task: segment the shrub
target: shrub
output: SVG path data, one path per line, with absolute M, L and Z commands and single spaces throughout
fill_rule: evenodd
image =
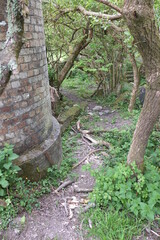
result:
M 13 164 L 13 160 L 17 159 L 18 157 L 18 155 L 14 153 L 13 152 L 13 146 L 11 145 L 5 144 L 5 147 L 1 150 L 0 151 L 0 196 L 3 197 L 7 194 L 7 189 L 15 182 L 17 178 L 17 174 L 20 169 L 19 167 Z
M 94 173 L 96 177 L 96 186 L 92 194 L 92 200 L 96 202 L 97 206 L 98 206 L 104 209 L 115 210 L 119 211 L 126 210 L 143 219 L 154 220 L 155 215 L 160 213 L 160 176 L 158 168 L 157 168 L 150 163 L 145 164 L 146 169 L 144 175 L 141 172 L 137 167 L 135 163 L 132 166 L 132 168 L 123 163 L 119 163 L 113 167 L 110 167 L 103 171 Z

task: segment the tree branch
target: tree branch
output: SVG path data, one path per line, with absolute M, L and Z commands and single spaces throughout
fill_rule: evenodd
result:
M 88 11 L 84 8 L 82 6 L 78 6 L 80 7 L 76 7 L 78 8 L 76 9 L 84 15 L 87 16 L 91 16 L 100 18 L 110 20 L 117 20 L 122 18 L 122 15 L 120 14 L 114 15 L 110 15 L 99 12 Z
M 122 9 L 115 5 L 106 0 L 94 0 L 100 3 L 102 3 L 110 7 L 118 12 L 122 14 Z

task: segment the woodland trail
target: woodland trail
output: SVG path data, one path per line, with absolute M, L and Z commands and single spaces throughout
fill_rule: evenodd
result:
M 82 167 L 91 162 L 92 168 L 97 169 L 102 165 L 102 155 L 105 151 L 94 151 L 101 147 L 94 146 L 86 141 L 80 136 L 77 140 L 77 150 L 74 154 L 74 156 L 79 162 L 83 160 L 85 161 L 72 171 L 72 175 L 76 176 L 76 179 L 73 183 L 56 193 L 54 188 L 50 194 L 46 195 L 39 200 L 40 204 L 40 209 L 34 209 L 31 214 L 24 213 L 15 218 L 10 224 L 8 229 L 3 233 L 3 237 L 0 237 L 0 239 L 7 240 L 78 240 L 82 240 L 87 239 L 84 234 L 85 232 L 83 223 L 84 219 L 80 215 L 81 210 L 88 206 L 88 191 L 94 187 L 94 179 L 88 171 L 83 171 Z M 87 100 L 88 105 L 85 114 L 88 118 L 88 122 L 92 122 L 94 114 L 98 116 L 94 126 L 90 127 L 93 129 L 98 127 L 105 130 L 116 128 L 120 128 L 128 126 L 131 124 L 131 120 L 125 120 L 121 118 L 118 112 L 112 110 L 107 107 L 103 107 L 98 104 L 99 108 L 97 107 L 97 103 L 91 100 Z M 63 94 L 75 103 L 79 102 L 84 99 L 77 98 L 72 92 L 64 92 Z M 77 134 L 76 131 L 71 130 L 69 142 L 73 136 Z M 25 224 L 21 225 L 21 219 L 25 214 Z M 73 129 L 77 128 L 73 125 Z M 106 148 L 106 155 L 108 150 Z

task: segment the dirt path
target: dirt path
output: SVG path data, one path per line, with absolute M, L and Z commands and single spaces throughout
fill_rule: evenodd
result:
M 49 194 L 40 199 L 40 209 L 34 209 L 30 215 L 26 213 L 16 218 L 10 225 L 7 231 L 3 235 L 0 239 L 9 240 L 80 240 L 87 239 L 83 236 L 82 229 L 82 219 L 79 218 L 79 214 L 81 210 L 87 205 L 87 198 L 88 194 L 83 192 L 78 193 L 76 189 L 92 189 L 94 185 L 94 179 L 90 175 L 88 171 L 82 171 L 82 166 L 88 163 L 92 163 L 94 168 L 98 168 L 102 164 L 101 155 L 94 153 L 87 157 L 83 164 L 76 168 L 73 172 L 77 177 L 76 181 L 63 190 L 60 191 L 58 195 L 53 191 Z M 106 107 L 99 106 L 94 101 L 88 101 L 88 106 L 86 111 L 86 115 L 90 123 L 95 115 L 99 116 L 99 117 L 92 128 L 97 127 L 104 129 L 120 128 L 131 124 L 130 120 L 125 120 L 121 118 L 119 114 Z M 77 141 L 78 150 L 74 154 L 76 158 L 80 161 L 97 147 L 90 145 L 83 141 L 80 137 Z M 69 99 L 76 103 L 80 101 L 74 94 L 68 93 L 63 94 L 68 95 Z M 21 219 L 23 215 L 25 215 L 25 223 L 23 226 L 21 223 Z M 70 131 L 71 137 L 77 133 Z

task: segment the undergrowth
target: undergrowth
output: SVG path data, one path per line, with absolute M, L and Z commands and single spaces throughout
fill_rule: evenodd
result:
M 95 177 L 96 181 L 95 187 L 90 196 L 90 201 L 96 203 L 96 209 L 91 209 L 87 216 L 92 222 L 92 228 L 89 228 L 88 231 L 90 236 L 98 237 L 98 239 L 111 240 L 118 239 L 122 240 L 131 239 L 142 231 L 144 224 L 150 224 L 154 221 L 160 224 L 160 168 L 159 160 L 160 158 L 160 132 L 155 130 L 153 132 L 149 139 L 145 157 L 145 171 L 143 175 L 134 163 L 131 168 L 126 165 L 127 153 L 128 153 L 134 130 L 134 125 L 128 130 L 122 130 L 120 131 L 116 129 L 110 131 L 103 134 L 103 139 L 111 143 L 111 148 L 107 157 L 103 157 L 103 165 L 102 169 L 94 170 L 94 171 L 89 167 L 91 174 Z M 85 226 L 88 226 L 87 222 Z
M 95 236 L 94 237 L 94 239 L 101 240 L 131 240 L 133 239 L 133 235 L 137 235 L 140 234 L 141 229 L 143 225 L 141 220 L 136 218 L 132 218 L 129 216 L 127 211 L 117 212 L 119 211 L 106 211 L 101 209 L 97 207 L 93 210 L 90 210 L 85 216 L 85 220 L 84 222 L 85 226 L 88 226 L 88 220 L 89 218 L 91 222 L 92 220 L 92 228 L 87 228 L 87 230 L 88 234 L 86 234 L 86 238 Z
M 70 136 L 69 131 L 64 134 L 62 138 L 63 154 L 63 160 L 60 167 L 54 166 L 48 169 L 47 176 L 43 179 L 38 182 L 32 182 L 26 179 L 23 179 L 17 175 L 19 168 L 13 164 L 13 160 L 18 157 L 13 152 L 13 146 L 6 145 L 3 150 L 0 151 L 0 163 L 4 167 L 1 166 L 0 192 L 2 197 L 0 204 L 0 230 L 6 228 L 16 215 L 25 211 L 31 212 L 34 206 L 39 208 L 40 204 L 38 199 L 43 195 L 51 192 L 51 190 L 54 186 L 55 188 L 59 185 L 60 181 L 64 180 L 68 176 L 69 178 L 76 177 L 69 174 L 71 170 L 72 166 L 76 161 L 76 160 L 73 156 L 74 151 L 77 147 L 77 143 L 76 141 L 79 135 Z
M 159 187 L 160 181 L 160 177 L 159 170 L 154 166 L 150 163 L 146 163 L 146 168 L 144 175 L 133 163 L 131 168 L 124 163 L 119 163 L 113 167 L 109 167 L 104 170 L 104 169 L 100 172 L 98 171 L 93 174 L 96 179 L 96 186 L 91 196 L 92 201 L 96 202 L 96 205 L 103 209 L 105 209 L 108 211 L 114 210 L 119 211 L 126 210 L 131 213 L 133 213 L 137 217 L 151 221 L 155 220 L 155 216 L 160 215 L 160 191 Z
M 84 217 L 86 226 L 88 226 L 88 218 L 92 223 L 92 228 L 88 229 L 88 234 L 101 240 L 129 240 L 140 233 L 145 223 L 156 221 L 160 223 L 160 160 L 160 132 L 155 130 L 150 137 L 146 151 L 145 158 L 145 172 L 143 175 L 134 164 L 131 168 L 126 165 L 127 153 L 128 153 L 136 123 L 140 111 L 139 107 L 130 114 L 126 111 L 128 104 L 128 96 L 125 101 L 118 104 L 119 110 L 124 118 L 132 118 L 133 125 L 129 129 L 120 131 L 115 129 L 102 134 L 101 137 L 106 141 L 110 143 L 111 147 L 107 157 L 103 155 L 103 167 L 97 171 L 91 171 L 96 180 L 95 188 L 90 196 L 90 201 L 96 202 L 96 208 L 90 210 Z M 68 175 L 72 168 L 73 163 L 77 160 L 73 158 L 73 153 L 76 148 L 78 135 L 71 136 L 67 131 L 62 138 L 63 154 L 63 161 L 60 168 L 54 166 L 48 169 L 47 177 L 37 183 L 33 183 L 28 180 L 24 180 L 16 174 L 10 175 L 9 170 L 14 168 L 13 162 L 3 163 L 3 171 L 1 173 L 0 188 L 1 196 L 5 202 L 5 207 L 0 205 L 0 213 L 1 223 L 0 228 L 6 228 L 7 226 L 17 214 L 26 210 L 30 213 L 34 206 L 39 207 L 39 203 L 38 198 L 44 194 L 49 193 L 53 187 L 57 187 L 61 180 L 65 179 Z M 87 116 L 82 117 L 81 123 L 86 127 L 94 127 L 94 123 L 101 119 L 95 113 L 92 123 L 88 121 Z M 116 96 L 112 95 L 105 99 L 100 99 L 99 102 L 102 106 L 109 103 L 113 108 Z M 16 157 L 11 150 L 5 148 L 6 155 L 11 157 L 9 161 Z M 84 92 L 84 87 L 86 90 L 86 81 L 89 88 L 89 81 L 84 77 L 84 85 L 80 93 Z M 4 161 L 4 155 L 1 151 L 0 156 Z M 72 88 L 73 81 L 67 88 Z M 82 79 L 78 79 L 77 85 Z M 71 178 L 75 176 L 70 175 Z M 9 175 L 13 177 L 10 179 Z M 97 133 L 98 136 L 98 128 Z
M 71 77 L 70 77 L 63 82 L 62 87 L 63 88 L 71 90 L 74 89 L 74 93 L 75 91 L 77 95 L 81 97 L 89 97 L 92 93 L 93 92 L 92 88 L 93 88 L 95 84 L 93 80 L 89 75 L 84 72 L 79 70 L 75 70 L 77 71 L 73 71 Z

